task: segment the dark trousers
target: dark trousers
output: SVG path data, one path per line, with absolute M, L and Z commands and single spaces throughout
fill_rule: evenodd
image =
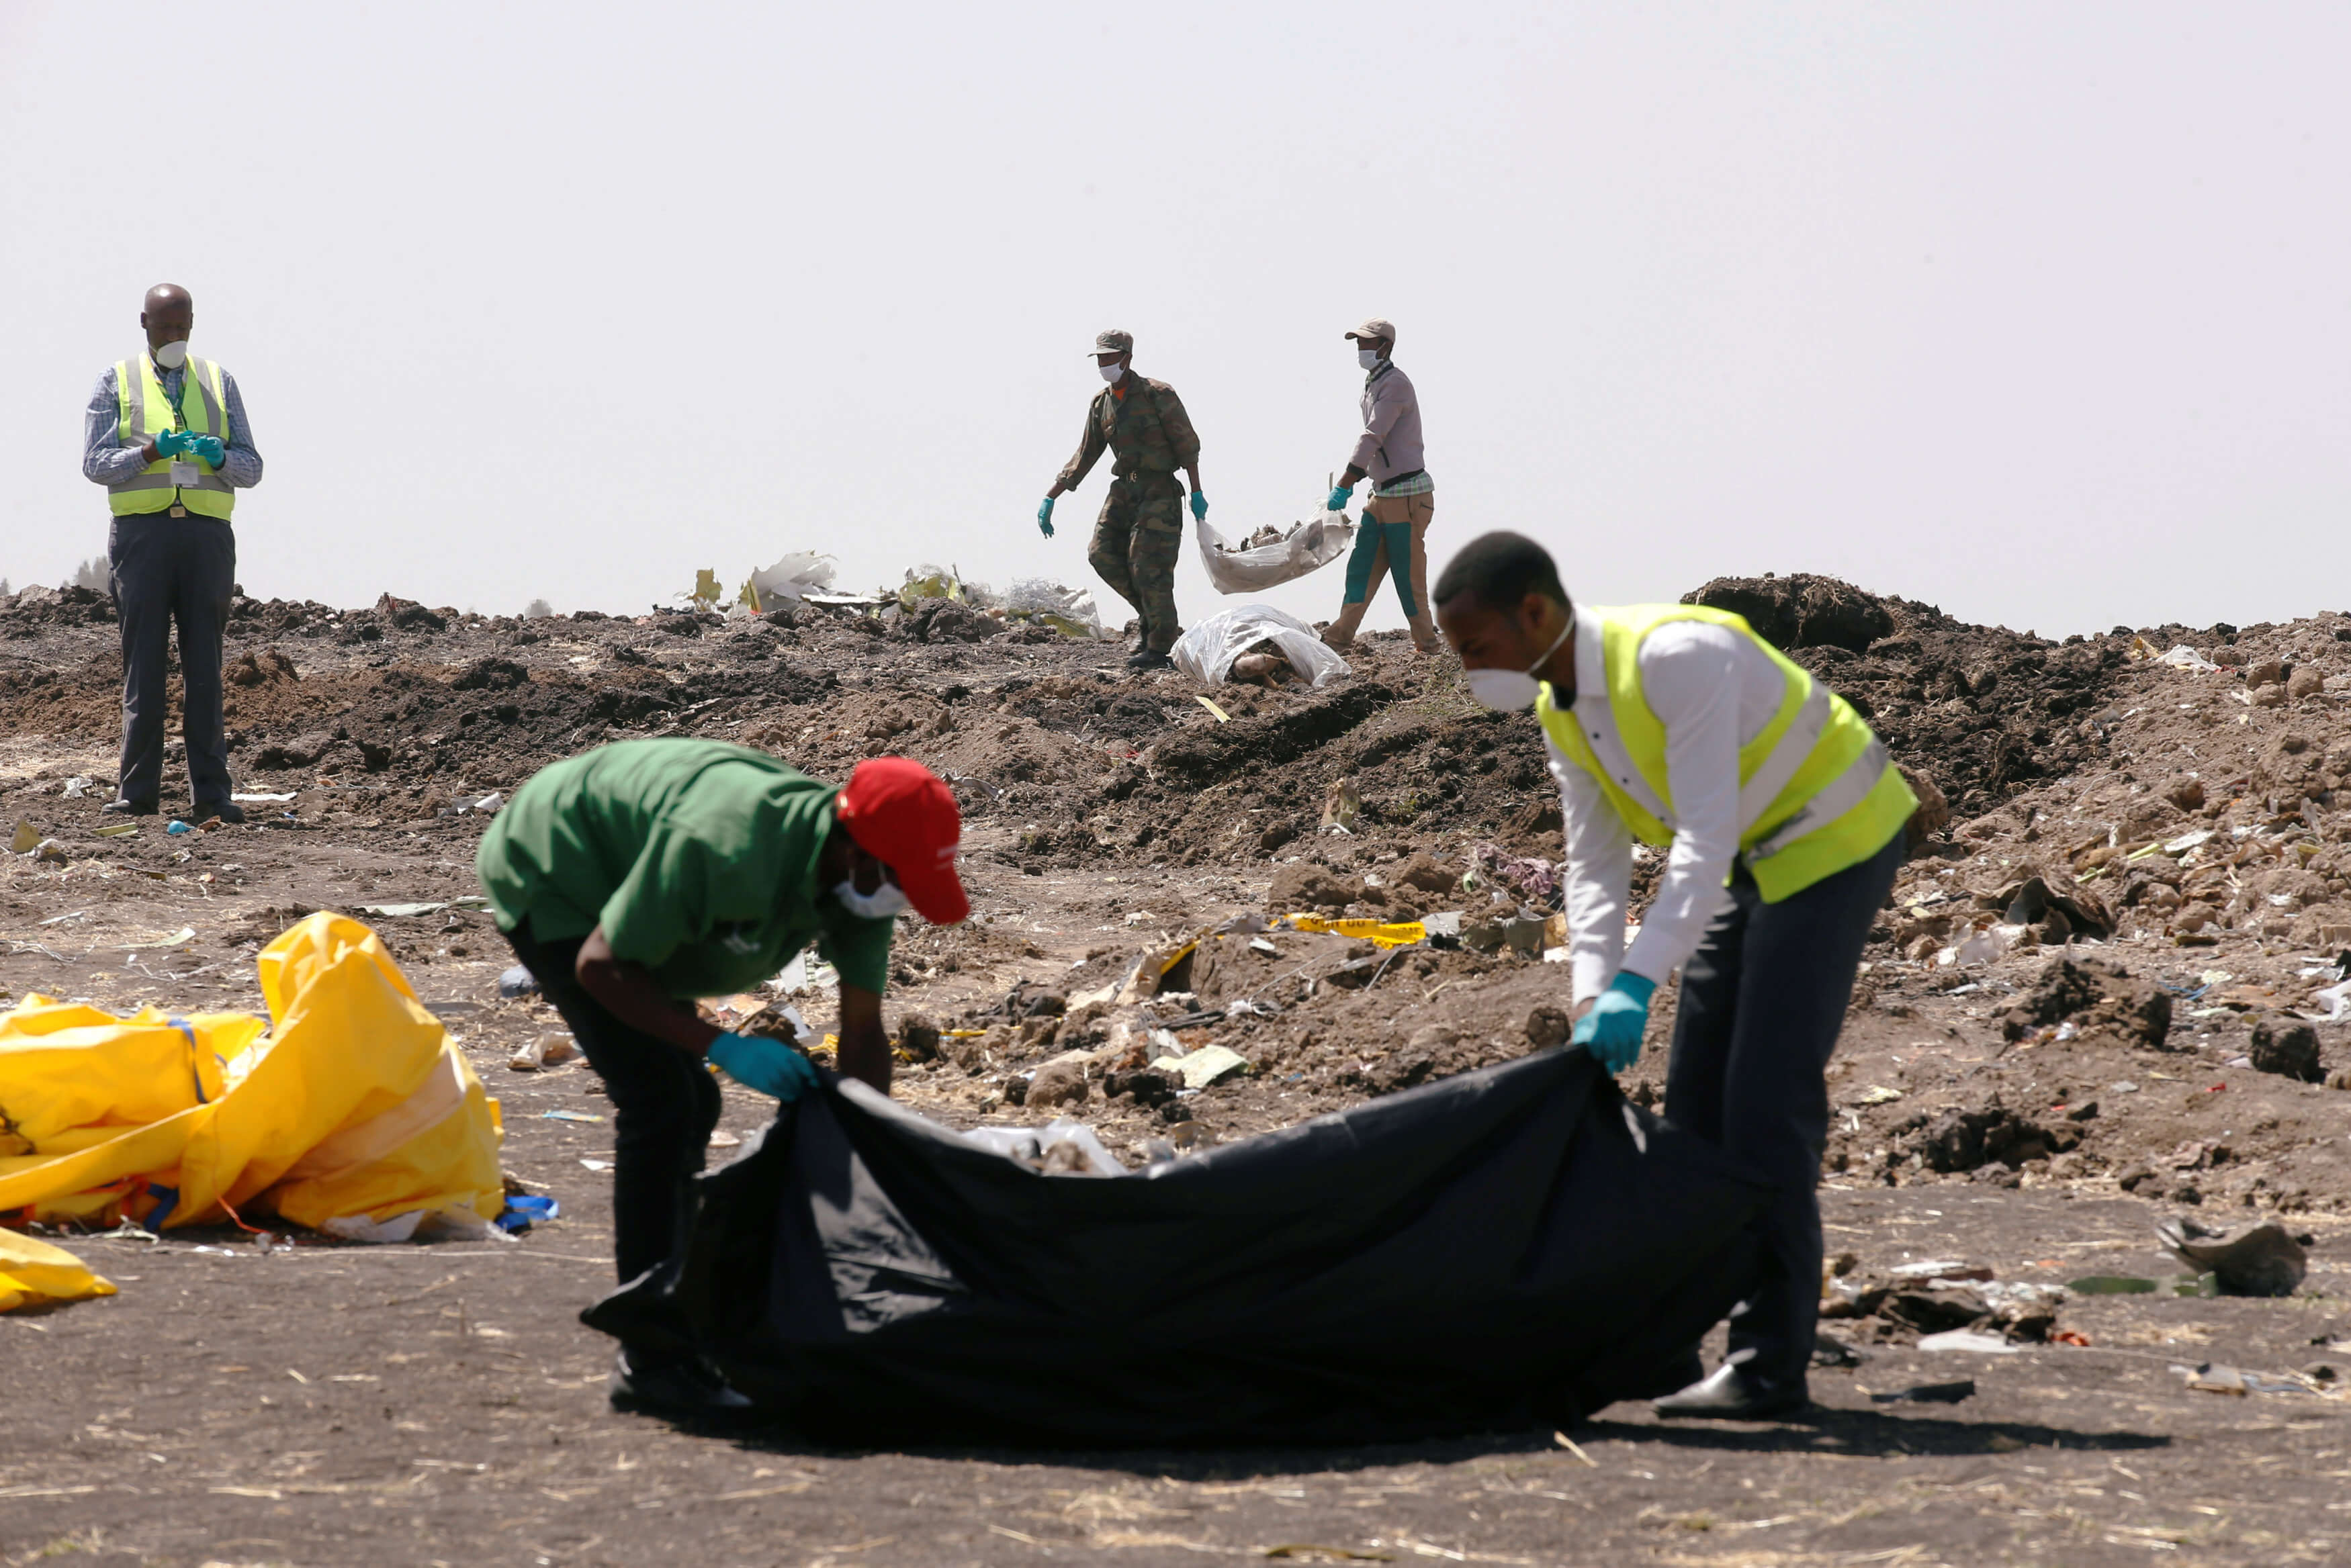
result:
M 689 1199 L 689 1182 L 704 1167 L 706 1147 L 722 1110 L 719 1086 L 703 1062 L 689 1053 L 622 1023 L 589 994 L 576 979 L 575 966 L 582 938 L 539 943 L 524 928 L 507 935 L 514 950 L 568 1025 L 590 1064 L 602 1078 L 613 1109 L 616 1135 L 612 1198 L 618 1279 L 624 1284 L 668 1260 L 682 1237 Z
M 134 802 L 156 803 L 161 794 L 167 710 L 168 638 L 175 621 L 183 685 L 183 732 L 193 802 L 208 805 L 226 802 L 231 796 L 223 719 L 223 639 L 233 593 L 235 566 L 235 536 L 230 524 L 211 518 L 156 514 L 116 517 L 110 534 L 110 584 L 117 609 L 124 669 L 123 739 L 118 778 L 118 794 Z
M 1824 1070 L 1836 1043 L 1868 930 L 1886 902 L 1905 849 L 1899 833 L 1880 853 L 1776 903 L 1765 903 L 1743 864 L 1734 873 L 1729 908 L 1710 925 L 1698 950 L 1685 966 L 1667 1075 L 1666 1112 L 1672 1122 L 1727 1149 L 1775 1188 L 1777 1195 L 1759 1219 L 1762 1260 L 1760 1276 L 1729 1323 L 1730 1357 L 1764 1380 L 1802 1384 L 1808 1371 L 1816 1326 L 1823 1246 L 1816 1189 L 1829 1117 Z

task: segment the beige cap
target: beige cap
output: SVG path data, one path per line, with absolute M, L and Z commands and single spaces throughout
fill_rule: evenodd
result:
M 1395 339 L 1395 331 L 1392 323 L 1383 318 L 1374 317 L 1366 319 L 1343 336 L 1351 339 L 1381 339 L 1393 344 Z
M 1124 354 L 1133 352 L 1134 342 L 1133 334 L 1120 329 L 1108 329 L 1097 334 L 1093 348 L 1090 352 L 1095 355 L 1109 354 Z

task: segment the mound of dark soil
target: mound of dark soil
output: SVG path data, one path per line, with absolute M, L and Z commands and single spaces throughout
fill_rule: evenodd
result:
M 2126 663 L 2125 639 L 2069 639 L 2063 645 L 2026 634 L 1957 622 L 1932 604 L 1869 595 L 1834 579 L 1801 575 L 1782 577 L 1715 579 L 1685 600 L 1742 614 L 1757 631 L 1843 695 L 1870 722 L 1897 759 L 1934 784 L 1961 817 L 1980 815 L 2028 784 L 2074 774 L 2104 754 L 2107 733 L 2121 716 L 2112 702 Z
M 1768 576 L 1761 579 L 1719 578 L 1683 597 L 1682 602 L 1738 613 L 1761 636 L 1783 650 L 1827 646 L 1859 654 L 1895 631 L 1896 619 L 1886 602 L 1837 579 L 1796 573 L 1785 577 Z

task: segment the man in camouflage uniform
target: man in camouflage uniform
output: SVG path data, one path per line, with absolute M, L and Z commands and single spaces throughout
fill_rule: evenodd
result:
M 1190 513 L 1204 519 L 1207 509 L 1198 471 L 1199 441 L 1179 398 L 1169 385 L 1132 372 L 1132 334 L 1113 329 L 1098 334 L 1093 350 L 1101 373 L 1110 384 L 1090 405 L 1080 448 L 1060 473 L 1037 514 L 1040 530 L 1050 538 L 1053 499 L 1077 486 L 1106 449 L 1113 456 L 1113 479 L 1090 545 L 1089 563 L 1106 584 L 1134 607 L 1141 622 L 1141 638 L 1128 666 L 1140 670 L 1165 668 L 1179 631 L 1172 583 L 1182 534 L 1182 489 L 1174 475 L 1182 469 L 1190 480 Z

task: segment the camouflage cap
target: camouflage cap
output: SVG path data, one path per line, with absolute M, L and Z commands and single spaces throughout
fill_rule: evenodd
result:
M 1133 352 L 1134 341 L 1132 333 L 1119 329 L 1108 329 L 1097 334 L 1091 354 L 1127 354 Z
M 1395 339 L 1395 331 L 1392 323 L 1383 318 L 1368 318 L 1343 335 L 1348 339 L 1384 340 L 1393 344 Z

